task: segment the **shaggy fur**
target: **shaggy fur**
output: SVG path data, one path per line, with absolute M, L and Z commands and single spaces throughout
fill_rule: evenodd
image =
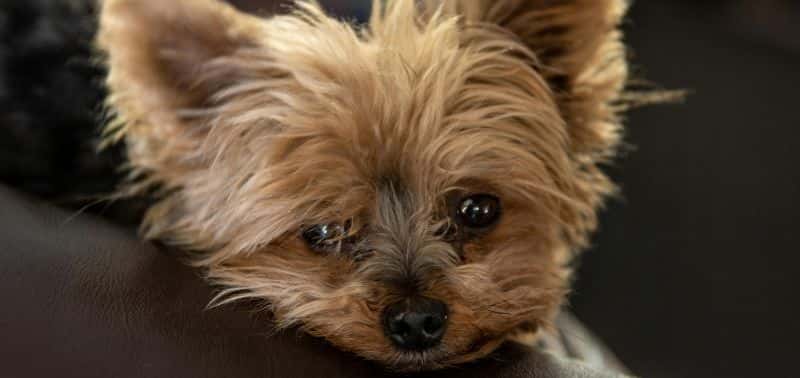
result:
M 128 194 L 158 188 L 161 200 L 148 211 L 143 225 L 144 235 L 193 251 L 193 263 L 206 269 L 211 280 L 224 286 L 218 304 L 246 298 L 263 298 L 281 326 L 296 325 L 345 349 L 401 370 L 434 369 L 484 356 L 510 337 L 547 328 L 562 304 L 570 279 L 569 261 L 587 244 L 587 237 L 596 225 L 596 210 L 614 187 L 597 166 L 614 156 L 620 133 L 619 116 L 627 74 L 624 49 L 617 26 L 625 10 L 624 0 L 497 0 L 439 1 L 376 1 L 369 24 L 360 29 L 326 16 L 314 3 L 299 2 L 295 12 L 266 19 L 252 17 L 214 0 L 106 0 L 103 5 L 98 42 L 108 65 L 108 103 L 115 116 L 107 131 L 113 140 L 125 139 L 132 176 Z M 411 293 L 443 300 L 450 308 L 447 330 L 441 345 L 421 353 L 396 349 L 383 334 L 380 317 L 384 307 Z M 459 227 L 450 218 L 450 205 L 468 193 L 492 193 L 503 201 L 501 222 L 481 235 L 450 240 L 442 230 Z M 350 250 L 324 254 L 311 250 L 299 236 L 306 225 L 331 223 L 350 224 L 349 236 L 356 241 Z

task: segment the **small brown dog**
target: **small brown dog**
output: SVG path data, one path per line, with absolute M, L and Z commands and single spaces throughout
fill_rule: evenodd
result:
M 619 111 L 625 107 L 626 53 L 617 27 L 626 7 L 625 0 L 550 0 L 376 1 L 370 23 L 361 28 L 330 18 L 314 3 L 300 2 L 292 14 L 257 19 L 215 0 L 104 0 L 98 40 L 108 65 L 109 104 L 114 114 L 110 135 L 126 140 L 133 177 L 129 191 L 158 190 L 160 201 L 148 211 L 143 227 L 147 236 L 191 250 L 212 281 L 225 287 L 217 302 L 263 298 L 281 326 L 297 326 L 344 349 L 401 370 L 433 369 L 482 357 L 510 338 L 546 330 L 561 307 L 570 282 L 569 262 L 587 243 L 587 237 L 596 225 L 596 210 L 614 187 L 596 165 L 612 158 L 620 138 Z

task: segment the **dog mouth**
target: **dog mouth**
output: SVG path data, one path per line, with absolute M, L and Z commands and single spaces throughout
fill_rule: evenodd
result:
M 392 360 L 388 361 L 393 370 L 400 372 L 412 372 L 445 369 L 482 358 L 490 354 L 504 342 L 504 338 L 490 337 L 480 337 L 472 342 L 462 350 L 455 352 L 441 346 L 425 350 L 413 351 L 398 349 L 396 354 Z
M 477 360 L 486 357 L 494 352 L 510 340 L 510 337 L 516 333 L 535 333 L 539 327 L 536 322 L 526 321 L 502 333 L 487 333 L 483 332 L 478 336 L 464 348 L 460 351 L 443 356 L 439 362 L 437 368 L 441 368 L 453 366 Z

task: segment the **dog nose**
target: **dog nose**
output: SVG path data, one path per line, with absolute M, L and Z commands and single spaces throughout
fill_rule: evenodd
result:
M 383 313 L 385 334 L 398 348 L 420 351 L 436 346 L 441 340 L 445 332 L 447 320 L 447 307 L 443 302 L 425 297 L 415 297 L 398 302 L 388 306 Z

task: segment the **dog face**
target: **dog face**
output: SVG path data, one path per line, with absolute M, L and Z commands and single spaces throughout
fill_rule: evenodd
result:
M 126 141 L 134 180 L 131 191 L 160 187 L 161 199 L 148 213 L 144 223 L 145 235 L 196 251 L 196 264 L 206 268 L 210 278 L 224 287 L 219 302 L 262 297 L 281 326 L 297 326 L 342 348 L 402 370 L 430 369 L 482 357 L 515 333 L 548 327 L 568 288 L 570 257 L 582 247 L 595 224 L 595 209 L 613 187 L 595 165 L 612 156 L 620 128 L 614 109 L 626 76 L 624 53 L 615 27 L 624 11 L 621 0 L 393 2 L 375 4 L 370 24 L 360 29 L 332 19 L 312 4 L 300 3 L 296 12 L 261 20 L 211 0 L 105 0 L 98 42 L 109 63 L 110 107 L 115 113 L 111 134 Z

